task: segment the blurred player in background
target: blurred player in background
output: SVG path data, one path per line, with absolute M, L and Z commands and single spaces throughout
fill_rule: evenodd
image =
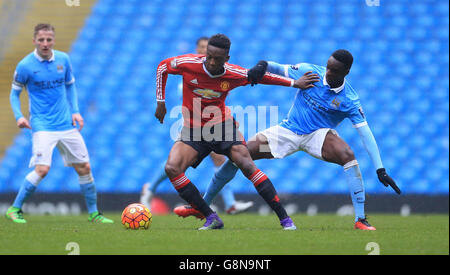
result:
M 80 189 L 84 196 L 89 214 L 88 221 L 99 223 L 113 223 L 113 221 L 103 216 L 97 209 L 97 195 L 89 161 L 89 155 L 83 138 L 80 133 L 84 124 L 83 119 L 79 112 L 76 88 L 70 60 L 67 54 L 53 49 L 55 42 L 55 28 L 49 24 L 39 24 L 35 27 L 33 42 L 36 49 L 19 62 L 15 71 L 10 98 L 12 109 L 19 128 L 27 128 L 32 130 L 32 156 L 29 165 L 35 169 L 27 175 L 11 207 L 7 209 L 6 217 L 17 223 L 27 223 L 23 216 L 22 205 L 35 191 L 38 185 L 49 172 L 54 148 L 58 148 L 66 166 L 72 166 L 79 176 Z M 20 94 L 23 88 L 27 89 L 30 102 L 30 121 L 21 114 L 20 103 Z
M 225 186 L 220 193 L 222 197 L 225 207 L 225 211 L 229 214 L 237 214 L 247 210 L 254 204 L 250 201 L 246 202 L 240 201 L 236 201 L 232 190 L 230 186 Z M 142 188 L 140 202 L 145 205 L 151 210 L 151 202 L 154 195 L 160 183 L 164 181 L 168 178 L 164 168 L 165 164 L 156 175 L 150 182 L 144 184 Z M 206 51 L 208 43 L 208 37 L 200 37 L 196 43 L 196 53 L 202 55 L 206 55 Z M 210 156 L 213 162 L 215 172 L 225 161 L 225 157 L 221 155 L 211 152 L 209 156 Z M 182 94 L 182 83 L 180 83 L 179 88 L 180 94 Z M 208 202 L 209 205 L 212 202 Z
M 183 111 L 184 125 L 179 138 L 174 144 L 170 152 L 165 168 L 167 175 L 180 196 L 205 217 L 207 222 L 199 230 L 223 229 L 223 222 L 204 200 L 193 183 L 185 176 L 185 172 L 189 166 L 196 167 L 211 151 L 228 156 L 254 185 L 258 192 L 277 215 L 284 230 L 296 230 L 295 225 L 280 202 L 275 189 L 267 176 L 256 167 L 249 153 L 242 135 L 239 131 L 229 108 L 225 106 L 225 98 L 232 89 L 250 84 L 248 80 L 249 71 L 241 67 L 227 63 L 231 44 L 230 40 L 224 34 L 216 34 L 209 39 L 206 56 L 194 54 L 190 54 L 169 58 L 161 61 L 157 69 L 157 108 L 155 114 L 156 118 L 162 123 L 166 114 L 165 99 L 165 86 L 169 74 L 183 75 Z M 277 85 L 300 87 L 297 81 L 265 72 L 259 83 Z
M 361 137 L 363 143 L 375 166 L 378 178 L 385 186 L 390 186 L 399 194 L 401 193 L 394 181 L 388 176 L 382 163 L 377 144 L 366 120 L 358 95 L 345 78 L 350 71 L 353 61 L 351 53 L 345 50 L 336 50 L 329 59 L 326 67 L 305 63 L 300 63 L 296 65 L 281 65 L 274 62 L 260 61 L 262 68 L 266 68 L 269 72 L 296 79 L 300 76 L 305 80 L 306 89 L 299 89 L 286 119 L 279 124 L 258 133 L 248 141 L 248 147 L 253 160 L 262 159 L 283 158 L 298 151 L 304 151 L 316 158 L 343 166 L 345 177 L 348 184 L 355 212 L 355 229 L 372 230 L 377 230 L 367 222 L 364 209 L 365 199 L 364 185 L 359 165 L 352 150 L 346 142 L 340 138 L 334 129 L 344 118 L 349 118 Z M 229 159 L 215 174 L 213 182 L 209 187 L 205 196 L 214 198 L 223 186 L 234 177 L 238 169 Z M 182 205 L 175 213 L 183 216 L 196 214 L 195 210 Z

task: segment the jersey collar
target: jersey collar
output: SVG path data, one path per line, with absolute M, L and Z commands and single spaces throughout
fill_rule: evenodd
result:
M 40 56 L 39 55 L 37 51 L 37 49 L 35 49 L 34 52 L 34 56 L 41 62 L 45 61 L 47 59 L 45 59 Z M 55 61 L 55 57 L 54 50 L 50 51 L 52 52 L 52 57 L 47 61 L 51 62 Z
M 344 89 L 346 81 L 344 77 L 344 81 L 343 83 L 340 87 L 334 88 L 329 87 L 331 88 L 329 89 L 336 93 L 338 93 L 342 91 Z M 329 85 L 326 80 L 326 75 L 324 75 L 323 80 L 323 85 L 328 86 L 329 86 Z
M 225 75 L 226 71 L 226 69 L 224 66 L 224 72 L 222 74 L 216 75 L 212 75 L 206 68 L 204 64 L 204 61 L 202 64 L 204 70 L 210 78 L 217 78 L 222 76 Z

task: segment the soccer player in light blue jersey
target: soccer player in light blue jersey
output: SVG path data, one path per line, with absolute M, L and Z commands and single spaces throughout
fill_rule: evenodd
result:
M 6 217 L 17 223 L 26 223 L 22 210 L 23 203 L 34 193 L 38 185 L 50 170 L 52 154 L 55 146 L 58 148 L 66 166 L 73 166 L 79 176 L 80 189 L 84 196 L 89 214 L 88 221 L 102 223 L 113 223 L 113 221 L 103 216 L 97 209 L 97 194 L 91 170 L 87 148 L 80 132 L 84 124 L 83 119 L 79 112 L 76 88 L 70 60 L 67 54 L 53 49 L 55 41 L 55 28 L 49 24 L 38 24 L 34 30 L 33 43 L 36 49 L 19 62 L 16 69 L 10 95 L 10 101 L 18 127 L 32 129 L 32 156 L 28 167 L 35 167 L 25 178 L 13 203 L 6 213 Z M 24 117 L 20 108 L 20 93 L 24 87 L 28 91 L 30 107 L 30 120 Z
M 220 193 L 224 204 L 226 213 L 231 214 L 238 214 L 248 210 L 253 204 L 253 201 L 240 201 L 236 199 L 232 190 L 230 186 L 224 186 Z M 145 205 L 151 210 L 152 199 L 159 185 L 168 178 L 168 177 L 165 171 L 165 163 L 161 167 L 159 172 L 157 172 L 150 182 L 144 184 L 142 188 L 141 193 L 140 202 Z M 205 55 L 206 53 L 208 42 L 208 37 L 199 37 L 196 42 L 196 53 Z M 211 152 L 209 156 L 213 162 L 215 171 L 225 162 L 225 156 Z M 181 82 L 177 89 L 180 91 L 180 95 L 182 98 L 182 90 L 183 86 Z M 211 204 L 211 201 L 205 201 L 209 204 Z M 202 216 L 198 218 L 204 218 Z
M 377 230 L 367 222 L 364 209 L 365 193 L 363 181 L 359 165 L 349 145 L 339 136 L 334 128 L 347 117 L 358 132 L 368 153 L 372 159 L 379 180 L 386 186 L 391 186 L 398 194 L 402 193 L 393 180 L 387 173 L 382 163 L 377 144 L 368 124 L 358 95 L 345 78 L 349 72 L 353 62 L 353 58 L 350 52 L 341 49 L 334 52 L 328 60 L 326 67 L 305 63 L 301 63 L 294 65 L 283 65 L 273 62 L 259 61 L 260 67 L 273 73 L 296 79 L 300 77 L 305 84 L 306 89 L 299 89 L 286 119 L 277 125 L 258 133 L 247 142 L 252 159 L 280 159 L 299 151 L 303 151 L 314 157 L 343 166 L 345 177 L 348 184 L 355 212 L 355 221 L 354 228 L 364 230 Z M 205 196 L 214 197 L 221 188 L 236 175 L 237 168 L 228 160 L 216 173 Z

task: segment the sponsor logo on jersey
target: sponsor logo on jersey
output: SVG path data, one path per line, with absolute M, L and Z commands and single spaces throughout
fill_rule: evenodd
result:
M 203 98 L 208 99 L 212 99 L 219 98 L 221 95 L 221 93 L 215 91 L 210 89 L 196 89 L 192 91 Z

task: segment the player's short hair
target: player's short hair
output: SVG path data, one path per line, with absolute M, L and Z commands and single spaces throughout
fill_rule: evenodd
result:
M 222 34 L 216 34 L 212 36 L 211 36 L 208 41 L 208 44 L 219 48 L 229 50 L 231 45 L 231 41 L 230 40 L 226 35 Z
M 198 44 L 202 41 L 206 41 L 204 40 L 208 41 L 209 38 L 205 36 L 201 36 L 203 37 L 199 37 L 196 42 L 196 45 L 200 45 Z
M 350 69 L 352 65 L 353 61 L 353 57 L 351 53 L 348 51 L 344 49 L 338 49 L 332 53 L 332 56 L 337 60 L 345 65 L 347 69 Z
M 51 24 L 45 23 L 40 23 L 36 25 L 34 29 L 34 36 L 36 36 L 39 31 L 43 30 L 47 31 L 51 31 L 55 32 L 55 28 Z

